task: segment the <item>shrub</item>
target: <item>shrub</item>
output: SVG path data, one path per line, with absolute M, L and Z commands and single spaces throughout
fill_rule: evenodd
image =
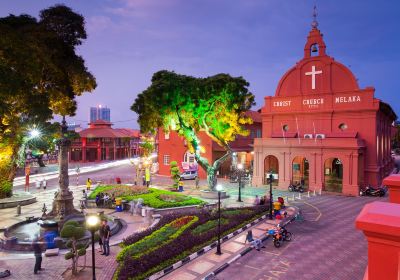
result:
M 170 164 L 170 172 L 171 178 L 174 182 L 173 187 L 178 188 L 180 179 L 180 171 L 178 165 L 176 161 L 171 161 Z
M 68 239 L 67 243 L 67 247 L 71 250 L 65 256 L 65 260 L 72 259 L 72 267 L 71 267 L 73 275 L 75 275 L 78 273 L 77 269 L 79 256 L 85 255 L 86 251 L 85 249 L 88 244 L 82 244 L 78 243 L 78 240 L 85 236 L 85 228 L 75 221 L 68 221 L 64 224 L 60 233 L 60 237 Z
M 146 193 L 139 193 L 127 195 L 117 196 L 125 200 L 130 201 L 134 199 L 142 198 L 145 205 L 155 208 L 167 208 L 184 206 L 195 205 L 200 205 L 206 203 L 199 199 L 168 191 L 145 187 Z M 104 192 L 108 191 L 114 188 L 117 189 L 122 187 L 120 186 L 114 186 L 108 185 L 106 186 L 98 186 L 91 194 L 88 198 L 94 199 L 97 193 Z M 135 190 L 143 187 L 138 187 L 129 187 Z M 174 200 L 168 200 L 168 198 L 172 199 Z M 167 198 L 167 200 L 163 199 Z
M 117 261 L 121 262 L 127 255 L 133 258 L 137 258 L 141 256 L 149 253 L 170 242 L 178 236 L 192 224 L 199 219 L 195 216 L 186 216 L 178 219 L 164 226 L 150 235 L 139 241 L 135 243 L 125 247 L 117 256 Z
M 218 225 L 218 219 L 216 220 L 212 220 L 208 221 L 204 224 L 198 226 L 191 232 L 195 235 L 201 234 L 217 227 Z M 229 222 L 227 219 L 223 219 L 222 217 L 221 221 L 221 225 L 224 225 L 228 223 Z

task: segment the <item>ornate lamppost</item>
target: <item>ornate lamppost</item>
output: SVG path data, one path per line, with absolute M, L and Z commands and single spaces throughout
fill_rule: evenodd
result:
M 100 219 L 98 215 L 88 215 L 86 218 L 86 225 L 88 229 L 89 229 L 91 233 L 92 253 L 92 279 L 94 280 L 96 279 L 95 270 L 95 246 L 94 248 L 95 240 L 94 242 L 95 231 L 97 230 L 100 223 Z
M 238 189 L 239 187 L 238 194 L 238 200 L 236 201 L 240 202 L 244 202 L 241 199 L 241 194 L 242 182 L 243 164 L 239 163 L 237 166 L 237 170 L 235 171 L 237 171 L 238 181 Z
M 273 175 L 271 170 L 269 173 L 269 179 L 270 191 L 269 189 L 270 194 L 269 211 L 269 219 L 271 220 L 273 219 L 272 210 L 273 195 L 272 192 L 272 185 Z
M 221 242 L 220 244 L 221 236 L 221 228 L 220 230 L 221 222 L 221 211 L 220 207 L 221 203 L 221 192 L 223 189 L 224 188 L 220 185 L 218 185 L 217 184 L 216 189 L 218 192 L 218 237 L 217 246 L 217 250 L 216 254 L 219 255 L 221 255 L 222 254 L 221 249 Z

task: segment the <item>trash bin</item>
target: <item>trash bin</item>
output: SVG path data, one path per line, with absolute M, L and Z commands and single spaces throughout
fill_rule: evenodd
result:
M 116 211 L 118 212 L 122 212 L 123 210 L 122 204 L 122 200 L 121 198 L 117 198 L 115 199 Z

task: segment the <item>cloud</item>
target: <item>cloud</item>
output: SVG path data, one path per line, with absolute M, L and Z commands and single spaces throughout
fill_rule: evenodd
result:
M 105 10 L 110 13 L 117 16 L 127 17 L 146 18 L 156 15 L 165 10 L 173 7 L 177 5 L 180 0 L 170 0 L 166 1 L 152 0 L 119 0 L 120 5 L 116 7 L 107 7 Z
M 89 32 L 90 33 L 96 33 L 101 32 L 113 26 L 115 26 L 111 19 L 112 18 L 110 18 L 106 16 L 100 16 L 93 16 L 88 18 L 87 23 L 87 29 Z

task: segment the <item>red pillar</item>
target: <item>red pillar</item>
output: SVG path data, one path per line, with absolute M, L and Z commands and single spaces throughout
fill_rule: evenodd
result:
M 117 156 L 116 139 L 114 137 L 113 142 L 113 146 L 114 150 L 113 148 L 114 154 L 114 160 L 118 159 L 116 158 Z
M 389 190 L 389 201 L 392 203 L 396 203 L 400 204 L 400 174 L 393 174 L 387 177 L 383 180 L 383 184 L 387 186 Z
M 398 280 L 400 265 L 400 204 L 380 202 L 372 202 L 374 203 L 367 204 L 359 215 L 356 220 L 356 227 L 364 232 L 368 242 L 368 264 L 366 276 L 364 279 L 373 280 L 379 280 L 383 279 L 388 280 Z
M 86 138 L 82 138 L 82 162 L 86 162 L 86 140 L 87 142 Z

